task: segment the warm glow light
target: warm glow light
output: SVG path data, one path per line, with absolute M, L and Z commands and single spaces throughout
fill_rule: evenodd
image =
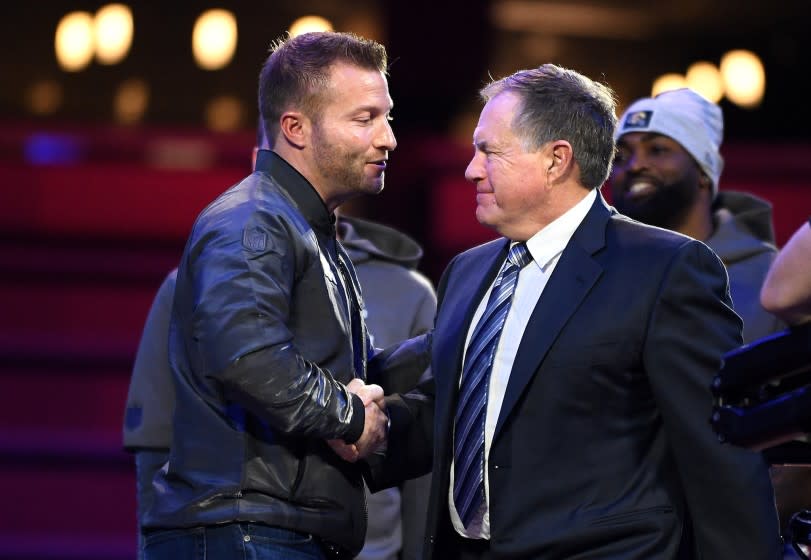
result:
M 383 16 L 378 13 L 370 6 L 364 6 L 363 10 L 342 15 L 342 27 L 344 31 L 352 32 L 359 36 L 385 44 L 386 43 L 384 25 L 381 21 Z M 329 29 L 332 30 L 332 25 Z
M 62 103 L 63 95 L 61 84 L 53 80 L 40 80 L 31 86 L 27 91 L 25 103 L 31 113 L 42 116 L 52 114 L 57 111 Z
M 717 103 L 721 100 L 724 94 L 724 89 L 720 71 L 716 65 L 712 63 L 704 61 L 698 61 L 691 65 L 685 74 L 687 86 L 700 94 L 712 102 Z
M 234 15 L 229 11 L 222 9 L 212 9 L 205 12 L 199 16 L 193 28 L 192 45 L 193 54 L 198 65 L 202 68 L 208 70 L 215 70 L 223 68 L 232 60 L 237 44 L 237 24 Z
M 289 35 L 293 37 L 310 32 L 333 31 L 333 24 L 328 20 L 320 16 L 314 15 L 308 15 L 296 19 L 291 25 L 289 31 Z
M 124 4 L 108 4 L 97 11 L 95 18 L 96 57 L 99 63 L 107 65 L 116 64 L 125 58 L 129 51 L 133 36 L 133 19 L 130 9 Z
M 765 70 L 758 56 L 750 51 L 744 50 L 733 50 L 725 54 L 721 60 L 720 69 L 726 92 L 726 96 L 732 102 L 744 108 L 753 108 L 759 106 L 763 98 L 765 89 Z
M 674 73 L 668 73 L 662 75 L 655 80 L 652 86 L 651 96 L 655 96 L 666 91 L 687 87 L 686 79 L 683 75 Z
M 207 104 L 205 114 L 206 125 L 212 130 L 219 132 L 229 132 L 237 129 L 242 125 L 244 111 L 242 103 L 235 97 L 228 95 L 223 95 L 213 99 Z
M 65 71 L 74 72 L 83 69 L 90 63 L 94 50 L 93 18 L 90 13 L 82 11 L 75 11 L 65 15 L 58 24 L 55 36 L 55 51 L 58 63 Z
M 143 117 L 146 111 L 149 100 L 149 87 L 142 79 L 133 78 L 125 81 L 120 85 L 115 95 L 114 102 L 114 113 L 117 121 L 123 124 L 133 124 L 139 122 Z

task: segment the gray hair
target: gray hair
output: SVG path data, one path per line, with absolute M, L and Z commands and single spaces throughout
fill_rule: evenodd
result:
M 525 150 L 536 151 L 550 141 L 561 139 L 569 142 L 573 150 L 573 156 L 580 170 L 580 183 L 589 188 L 599 188 L 608 178 L 615 152 L 614 132 L 617 124 L 616 107 L 616 95 L 610 87 L 594 81 L 578 72 L 552 64 L 545 64 L 537 68 L 519 71 L 487 85 L 479 92 L 485 103 L 503 92 L 513 92 L 521 98 L 520 107 L 512 123 L 513 129 L 522 140 Z

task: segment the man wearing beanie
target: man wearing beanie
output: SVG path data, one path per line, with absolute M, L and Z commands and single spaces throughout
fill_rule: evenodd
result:
M 610 180 L 613 203 L 620 212 L 641 222 L 673 230 L 704 242 L 717 253 L 727 268 L 734 308 L 744 321 L 743 338 L 746 343 L 783 329 L 784 325 L 759 304 L 759 291 L 776 251 L 770 203 L 749 194 L 729 191 L 717 192 L 724 161 L 719 152 L 723 135 L 723 118 L 721 108 L 690 89 L 684 88 L 637 100 L 627 110 L 620 120 L 615 135 L 618 150 Z
M 721 258 L 727 269 L 734 310 L 743 318 L 743 341 L 747 343 L 786 328 L 781 321 L 761 306 L 759 297 L 760 289 L 776 253 L 770 203 L 747 193 L 717 190 L 724 162 L 719 152 L 723 136 L 723 116 L 720 107 L 690 89 L 684 88 L 637 100 L 631 104 L 619 121 L 615 134 L 617 151 L 610 180 L 613 203 L 620 212 L 639 221 L 675 231 L 705 242 Z M 798 469 L 773 467 L 772 474 L 781 522 L 785 534 L 786 525 L 800 496 L 807 497 L 811 506 L 811 483 L 807 474 Z M 795 558 L 792 553 L 785 558 Z

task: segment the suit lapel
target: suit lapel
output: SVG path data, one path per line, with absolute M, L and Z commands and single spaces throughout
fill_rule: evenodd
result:
M 519 346 L 506 390 L 495 431 L 496 437 L 518 401 L 526 386 L 533 377 L 558 335 L 602 273 L 602 268 L 591 256 L 605 245 L 605 229 L 610 213 L 599 193 L 597 199 L 565 248 L 531 316 Z

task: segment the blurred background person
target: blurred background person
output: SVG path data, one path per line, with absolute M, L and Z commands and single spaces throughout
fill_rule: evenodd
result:
M 382 348 L 425 332 L 432 328 L 436 307 L 436 297 L 431 281 L 415 270 L 422 256 L 422 249 L 413 239 L 389 227 L 369 221 L 340 215 L 337 226 L 339 238 L 355 266 L 366 306 L 366 319 L 373 345 Z M 417 560 L 421 555 L 430 486 L 430 474 L 404 482 L 401 487 L 388 488 L 372 494 L 367 491 L 369 517 L 366 542 L 358 558 L 362 560 Z M 414 388 L 420 378 L 405 377 L 394 380 L 395 384 L 383 387 L 387 393 L 404 393 Z
M 168 355 L 169 325 L 177 274 L 176 267 L 165 278 L 158 289 L 146 319 L 134 361 L 127 398 L 123 426 L 123 445 L 126 450 L 134 454 L 138 529 L 137 559 L 143 559 L 142 521 L 154 502 L 154 490 L 151 484 L 155 474 L 168 461 L 172 435 L 172 417 L 174 409 L 175 391 Z
M 724 126 L 721 108 L 690 89 L 684 88 L 663 93 L 655 97 L 639 99 L 630 105 L 621 118 L 616 132 L 617 150 L 610 179 L 612 202 L 620 212 L 641 222 L 673 230 L 704 242 L 717 253 L 727 268 L 734 308 L 744 321 L 744 343 L 779 331 L 785 326 L 761 306 L 759 296 L 762 284 L 776 251 L 770 203 L 751 194 L 729 191 L 719 192 L 718 187 L 724 162 L 719 151 L 722 143 Z

